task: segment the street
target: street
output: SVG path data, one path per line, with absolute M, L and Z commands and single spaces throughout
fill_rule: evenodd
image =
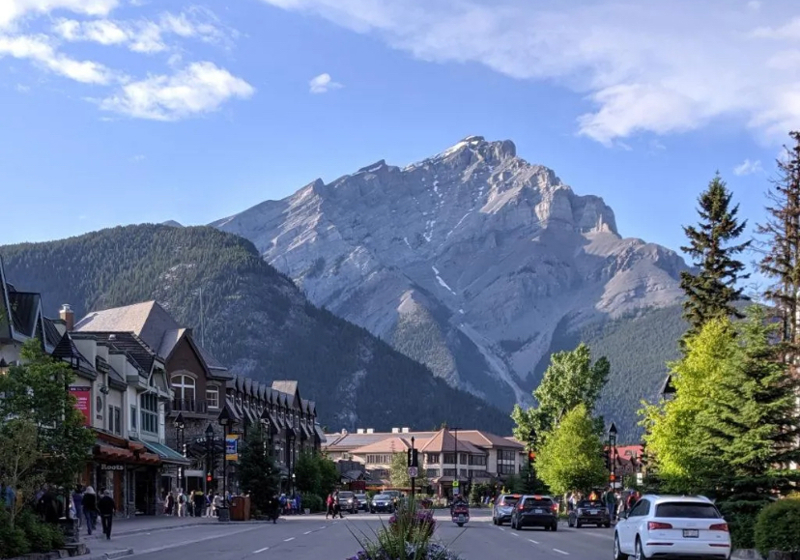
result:
M 359 513 L 334 522 L 318 515 L 283 518 L 276 524 L 216 524 L 186 527 L 143 534 L 116 537 L 109 541 L 96 541 L 92 547 L 92 555 L 106 551 L 134 548 L 134 555 L 126 557 L 148 560 L 231 560 L 268 558 L 280 556 L 294 560 L 347 559 L 361 549 L 356 538 L 372 537 L 389 516 Z M 462 529 L 455 526 L 444 511 L 436 516 L 437 528 L 434 539 L 457 552 L 466 560 L 485 560 L 498 557 L 523 558 L 593 560 L 612 554 L 613 529 L 592 528 L 570 529 L 563 522 L 556 533 L 535 529 L 515 531 L 506 526 L 496 527 L 491 522 L 490 509 L 474 510 L 469 524 Z

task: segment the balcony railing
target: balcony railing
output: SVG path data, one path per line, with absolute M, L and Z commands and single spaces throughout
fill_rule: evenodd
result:
M 190 399 L 173 399 L 172 404 L 172 411 L 204 414 L 208 413 L 208 403 L 206 400 Z

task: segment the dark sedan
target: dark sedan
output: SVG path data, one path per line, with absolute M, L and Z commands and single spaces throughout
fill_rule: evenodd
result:
M 385 494 L 377 494 L 372 499 L 369 509 L 370 513 L 382 512 L 393 513 L 395 509 L 394 502 L 392 496 Z
M 601 501 L 581 500 L 577 505 L 575 509 L 569 513 L 568 526 L 573 527 L 580 528 L 584 525 L 588 525 L 603 526 L 607 528 L 611 526 L 610 517 L 606 505 Z
M 542 527 L 546 530 L 557 531 L 558 527 L 558 504 L 549 496 L 523 496 L 519 501 L 512 514 L 510 525 L 514 530 L 520 530 L 526 527 Z

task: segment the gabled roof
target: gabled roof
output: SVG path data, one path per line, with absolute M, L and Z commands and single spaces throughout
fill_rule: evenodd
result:
M 133 333 L 129 332 L 99 332 L 91 331 L 89 334 L 113 346 L 118 350 L 124 351 L 142 371 L 143 373 L 148 374 L 152 371 L 153 365 L 157 357 L 155 353 L 146 343 Z
M 52 355 L 69 363 L 84 375 L 94 379 L 97 375 L 95 364 L 92 364 L 78 349 L 69 333 L 66 333 L 55 347 Z
M 38 322 L 41 316 L 41 297 L 39 293 L 21 292 L 15 290 L 9 286 L 8 295 L 14 329 L 19 333 L 31 338 L 35 337 L 40 334 L 36 332 Z
M 373 443 L 352 450 L 353 454 L 377 453 L 381 454 L 396 453 L 402 453 L 411 448 L 410 443 L 400 437 L 392 437 L 377 441 Z
M 461 452 L 477 454 L 482 454 L 485 452 L 468 441 L 461 438 L 456 439 L 450 431 L 442 429 L 423 446 L 420 447 L 420 451 L 431 453 L 453 452 L 457 450 Z
M 462 440 L 467 441 L 478 447 L 498 447 L 511 448 L 523 450 L 525 446 L 511 438 L 502 437 L 486 432 L 478 430 L 459 430 L 458 435 L 459 445 Z

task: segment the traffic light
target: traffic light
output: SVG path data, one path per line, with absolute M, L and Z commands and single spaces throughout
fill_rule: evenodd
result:
M 210 473 L 208 473 L 206 477 L 206 482 L 211 483 L 212 481 L 212 474 Z
M 611 473 L 609 477 L 610 482 L 612 482 L 612 483 L 616 481 L 616 475 L 613 473 Z
M 407 467 L 418 467 L 418 450 L 413 448 L 407 450 Z
M 536 454 L 534 450 L 533 452 L 532 450 L 528 452 L 528 457 L 529 465 L 532 465 L 534 462 L 536 458 Z

